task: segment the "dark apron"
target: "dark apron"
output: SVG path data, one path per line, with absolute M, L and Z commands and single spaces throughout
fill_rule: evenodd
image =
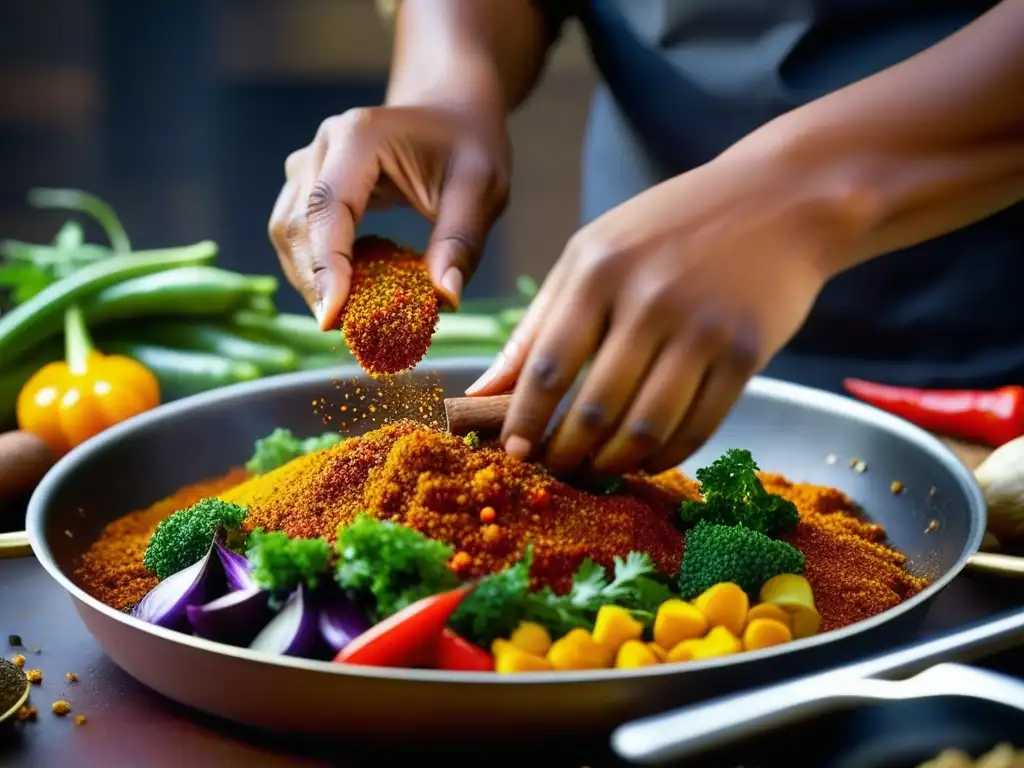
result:
M 731 144 L 779 114 L 907 58 L 964 26 L 996 3 L 979 0 L 925 3 L 909 0 L 591 0 L 582 16 L 595 59 L 605 81 L 595 96 L 585 143 L 583 217 L 586 222 L 653 185 L 712 159 Z M 804 327 L 764 373 L 834 390 L 845 375 L 918 386 L 995 386 L 1024 379 L 1024 302 L 1018 297 L 1024 281 L 1024 210 L 1019 206 L 947 236 L 863 264 L 829 281 Z

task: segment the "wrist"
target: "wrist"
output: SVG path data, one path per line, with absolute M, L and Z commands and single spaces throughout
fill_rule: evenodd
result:
M 810 252 L 816 268 L 826 280 L 851 267 L 876 255 L 873 246 L 876 231 L 885 217 L 884 200 L 872 169 L 878 164 L 858 151 L 849 151 L 849 145 L 831 141 L 825 136 L 818 136 L 798 124 L 787 121 L 784 116 L 746 137 L 723 154 L 723 159 L 729 157 L 757 170 L 776 190 L 768 194 L 777 194 L 783 184 L 788 191 L 789 204 L 801 221 L 801 227 L 811 242 Z

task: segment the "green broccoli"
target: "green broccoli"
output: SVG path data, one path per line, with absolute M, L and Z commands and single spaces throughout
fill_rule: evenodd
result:
M 431 539 L 411 528 L 388 521 L 380 521 L 366 515 L 361 515 L 349 525 L 340 527 L 335 547 L 338 557 L 334 581 L 343 589 L 369 593 L 374 599 L 374 619 L 382 619 L 423 598 L 455 587 L 459 581 L 448 565 L 453 553 L 444 542 Z
M 719 525 L 742 525 L 750 529 L 767 534 L 791 527 L 799 521 L 798 511 L 793 503 L 781 496 L 767 493 L 756 474 L 759 468 L 748 450 L 731 449 L 709 466 L 696 471 L 696 478 L 700 481 L 703 499 L 699 501 L 686 501 L 681 505 L 680 519 L 685 529 L 702 522 Z
M 717 583 L 734 582 L 756 600 L 762 585 L 772 577 L 785 573 L 801 574 L 805 565 L 804 555 L 789 543 L 771 538 L 748 527 L 712 524 L 702 521 L 687 533 L 684 554 L 678 580 L 681 595 L 685 599 L 691 599 Z
M 303 583 L 310 589 L 315 589 L 319 584 L 322 576 L 328 572 L 332 556 L 330 544 L 324 538 L 293 538 L 282 532 L 265 533 L 260 528 L 250 534 L 247 544 L 247 556 L 252 566 L 253 581 L 264 589 L 279 593 L 290 592 Z
M 289 429 L 277 427 L 271 434 L 256 441 L 253 456 L 245 463 L 245 469 L 254 474 L 264 474 L 301 456 L 331 447 L 343 441 L 342 436 L 331 431 L 321 435 L 299 440 Z
M 239 533 L 247 512 L 246 508 L 214 498 L 206 498 L 186 509 L 176 512 L 159 523 L 150 540 L 143 557 L 143 565 L 161 580 L 198 562 L 210 548 L 218 531 L 223 530 L 228 536 L 228 543 Z
M 480 445 L 481 441 L 479 434 L 475 431 L 470 431 L 462 438 L 465 445 L 472 449 L 476 449 Z

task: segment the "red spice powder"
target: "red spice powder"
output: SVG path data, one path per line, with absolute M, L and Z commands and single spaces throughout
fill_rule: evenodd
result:
M 362 368 L 373 377 L 381 377 L 405 371 L 416 365 L 426 354 L 439 318 L 439 302 L 423 261 L 419 255 L 388 240 L 377 237 L 362 237 L 354 246 L 353 273 L 349 297 L 344 309 L 342 330 L 348 347 Z

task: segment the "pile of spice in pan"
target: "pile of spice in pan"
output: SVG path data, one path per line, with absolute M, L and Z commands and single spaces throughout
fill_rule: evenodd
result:
M 882 529 L 858 518 L 848 498 L 835 489 L 801 484 L 760 471 L 749 451 L 731 450 L 690 479 L 677 472 L 589 481 L 586 488 L 556 480 L 541 467 L 512 458 L 496 444 L 402 421 L 344 440 L 335 435 L 299 440 L 283 429 L 260 441 L 247 467 L 194 486 L 111 523 L 87 552 L 77 576 L 83 588 L 104 603 L 155 624 L 256 650 L 356 664 L 506 672 L 604 668 L 682 662 L 759 649 L 849 625 L 896 606 L 926 585 L 904 568 L 904 557 L 886 546 Z
M 349 297 L 343 311 L 342 331 L 348 347 L 364 371 L 375 377 L 384 377 L 410 369 L 425 357 L 439 318 L 439 301 L 421 256 L 390 241 L 376 236 L 366 236 L 356 240 L 353 257 L 353 271 Z

